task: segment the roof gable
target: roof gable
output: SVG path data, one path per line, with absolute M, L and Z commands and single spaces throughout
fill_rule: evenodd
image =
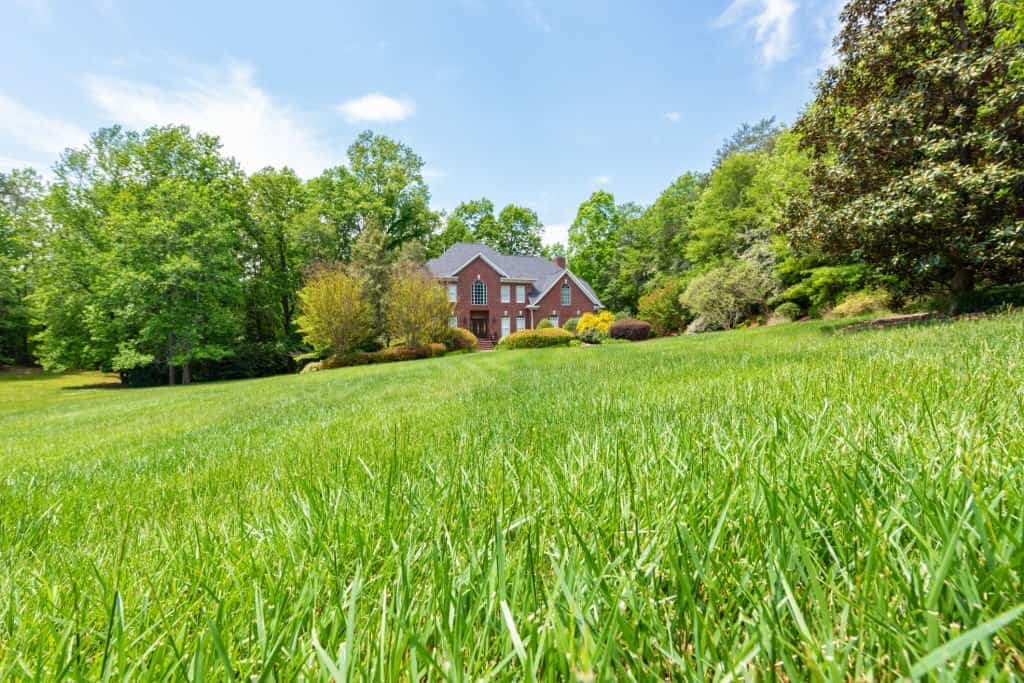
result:
M 570 277 L 591 301 L 599 308 L 603 305 L 586 282 L 568 270 L 543 257 L 524 255 L 503 255 L 483 243 L 460 242 L 453 245 L 441 255 L 427 262 L 427 268 L 437 278 L 451 278 L 479 257 L 489 264 L 497 272 L 504 277 L 513 280 L 527 280 L 533 283 L 528 297 L 530 304 L 536 304 L 547 291 L 564 276 Z

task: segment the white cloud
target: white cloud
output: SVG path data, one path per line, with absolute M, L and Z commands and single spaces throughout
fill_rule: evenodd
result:
M 448 173 L 443 169 L 431 166 L 425 166 L 422 171 L 423 178 L 427 180 L 439 180 L 447 177 Z
M 46 116 L 32 110 L 13 98 L 0 94 L 0 140 L 6 140 L 10 144 L 48 156 L 55 157 L 68 147 L 81 145 L 88 140 L 88 133 L 83 129 L 59 119 Z
M 39 165 L 35 163 L 20 159 L 0 156 L 0 171 L 7 171 L 29 167 L 38 168 Z
M 760 48 L 762 62 L 767 65 L 783 62 L 791 56 L 795 48 L 794 41 L 794 31 L 795 15 L 798 8 L 796 0 L 733 0 L 726 10 L 719 16 L 716 25 L 721 28 L 734 26 L 740 24 L 754 31 L 755 40 Z
M 544 226 L 544 232 L 542 240 L 546 245 L 551 245 L 557 243 L 564 245 L 568 243 L 569 224 L 550 224 Z
M 668 121 L 672 123 L 678 123 L 681 119 L 681 113 L 676 111 L 672 111 L 664 114 L 664 116 Z
M 345 102 L 336 106 L 337 111 L 342 114 L 349 123 L 372 122 L 397 122 L 405 120 L 415 113 L 415 105 L 410 101 L 397 99 L 378 93 L 373 93 Z
M 186 80 L 180 88 L 170 89 L 141 82 L 91 75 L 85 77 L 84 84 L 90 99 L 112 120 L 134 128 L 144 128 L 152 125 L 185 124 L 196 130 L 218 135 L 226 153 L 234 157 L 249 172 L 268 165 L 292 167 L 301 177 L 312 177 L 341 160 L 324 140 L 320 132 L 306 123 L 301 115 L 276 100 L 254 83 L 252 68 L 241 64 L 231 64 L 228 68 L 207 70 L 199 77 Z
M 517 0 L 516 4 L 519 10 L 530 23 L 543 32 L 549 33 L 553 30 L 544 13 L 533 0 Z
M 612 180 L 611 176 L 605 175 L 601 175 L 593 178 L 592 181 L 595 185 L 605 186 L 610 184 Z

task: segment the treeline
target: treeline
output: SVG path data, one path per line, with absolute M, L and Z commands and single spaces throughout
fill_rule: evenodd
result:
M 836 44 L 839 62 L 822 74 L 814 100 L 792 128 L 767 120 L 743 127 L 722 146 L 709 172 L 682 174 L 649 207 L 617 203 L 609 192 L 596 192 L 580 206 L 566 246 L 543 247 L 537 212 L 513 204 L 499 210 L 486 198 L 463 203 L 448 215 L 432 210 L 421 159 L 406 145 L 367 131 L 349 147 L 347 162 L 304 182 L 288 169 L 270 168 L 248 175 L 222 153 L 218 139 L 177 126 L 134 132 L 116 128 L 99 130 L 85 147 L 63 154 L 48 183 L 30 169 L 0 174 L 0 364 L 39 362 L 48 368 L 97 368 L 157 382 L 265 374 L 286 370 L 292 355 L 307 348 L 298 328 L 301 304 L 297 293 L 310 274 L 353 262 L 369 294 L 376 345 L 389 341 L 382 293 L 386 276 L 462 240 L 482 241 L 505 253 L 566 254 L 573 270 L 590 282 L 609 308 L 648 319 L 658 332 L 726 328 L 776 314 L 788 317 L 823 313 L 853 294 L 898 305 L 925 296 L 944 296 L 952 308 L 971 306 L 979 291 L 1024 279 L 1024 15 L 1019 2 L 972 0 L 858 0 L 846 6 Z
M 709 174 L 683 174 L 648 208 L 616 203 L 611 193 L 597 192 L 581 206 L 570 231 L 568 250 L 574 270 L 588 280 L 612 308 L 635 310 L 661 332 L 725 328 L 753 319 L 821 314 L 848 297 L 881 306 L 904 306 L 911 302 L 957 310 L 978 306 L 1000 295 L 993 286 L 1024 282 L 1024 101 L 1021 3 L 942 0 L 873 0 L 847 3 L 836 45 L 840 61 L 821 76 L 815 99 L 792 128 L 784 129 L 770 119 L 740 129 L 720 150 Z

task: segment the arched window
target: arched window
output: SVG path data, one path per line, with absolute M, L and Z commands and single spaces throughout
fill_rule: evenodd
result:
M 485 305 L 488 303 L 487 298 L 487 291 L 486 286 L 483 281 L 477 280 L 473 283 L 472 290 L 472 298 L 471 300 L 473 305 Z
M 561 293 L 561 306 L 567 306 L 571 305 L 571 288 L 567 283 L 562 286 Z

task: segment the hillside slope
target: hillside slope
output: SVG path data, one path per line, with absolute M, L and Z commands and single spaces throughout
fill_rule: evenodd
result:
M 214 678 L 270 674 L 278 680 L 356 672 L 363 678 L 522 677 L 664 678 L 670 671 L 694 678 L 773 669 L 790 678 L 892 678 L 943 664 L 977 667 L 980 677 L 1024 667 L 1024 584 L 1024 316 L 836 336 L 819 323 L 600 347 L 482 354 L 240 382 L 137 390 L 88 388 L 100 375 L 0 379 L 0 679 L 63 672 L 136 678 L 209 672 Z

